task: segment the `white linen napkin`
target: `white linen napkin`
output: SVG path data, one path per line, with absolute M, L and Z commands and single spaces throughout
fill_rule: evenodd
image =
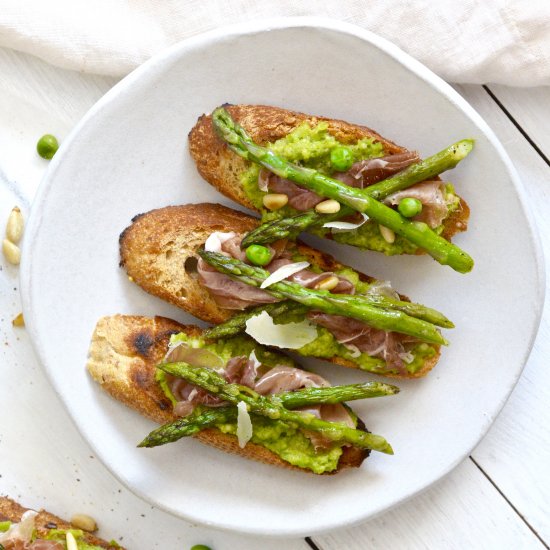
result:
M 117 76 L 125 75 L 154 54 L 179 41 L 207 30 L 228 24 L 275 16 L 319 15 L 354 23 L 387 38 L 418 59 L 448 81 L 467 83 L 498 83 L 517 86 L 550 85 L 550 2 L 545 0 L 306 0 L 95 0 L 0 0 L 0 45 L 30 53 L 58 66 L 79 71 Z

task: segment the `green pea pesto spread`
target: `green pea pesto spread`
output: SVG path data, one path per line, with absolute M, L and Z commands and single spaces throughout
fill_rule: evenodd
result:
M 250 414 L 253 428 L 252 442 L 263 446 L 272 451 L 286 461 L 294 465 L 312 470 L 317 475 L 337 469 L 339 459 L 342 454 L 342 448 L 336 445 L 326 450 L 315 450 L 310 440 L 304 435 L 300 429 L 290 423 L 272 420 L 258 415 Z M 216 427 L 225 433 L 236 434 L 237 424 L 223 424 Z
M 83 538 L 85 533 L 82 530 L 72 529 L 67 530 L 63 529 L 51 529 L 46 536 L 45 539 L 48 540 L 56 541 L 62 544 L 65 549 L 66 547 L 66 536 L 67 532 L 71 532 L 73 535 L 77 543 L 78 550 L 103 550 L 103 548 L 99 546 L 87 543 Z M 109 544 L 113 546 L 119 546 L 114 542 Z
M 312 127 L 305 121 L 286 136 L 272 143 L 265 144 L 269 149 L 291 162 L 303 165 L 317 170 L 330 176 L 333 172 L 330 160 L 330 154 L 333 149 L 342 145 L 339 141 L 334 138 L 328 131 L 328 122 L 319 122 L 316 126 Z M 265 221 L 299 213 L 288 206 L 275 212 L 264 211 L 262 200 L 264 193 L 258 187 L 258 176 L 260 168 L 257 164 L 251 164 L 247 171 L 242 174 L 241 181 L 244 189 L 248 197 L 256 208 L 260 209 L 266 217 L 261 219 Z M 384 155 L 384 150 L 382 144 L 370 138 L 364 138 L 353 144 L 345 144 L 353 154 L 354 162 L 365 159 L 379 157 Z
M 225 364 L 233 357 L 244 356 L 249 357 L 253 350 L 256 357 L 262 364 L 271 367 L 278 365 L 296 366 L 294 361 L 289 357 L 273 352 L 257 343 L 249 337 L 245 335 L 237 335 L 230 338 L 217 340 L 216 342 L 207 344 L 203 338 L 197 337 L 191 337 L 182 332 L 171 336 L 170 343 L 171 348 L 179 343 L 184 343 L 193 348 L 198 348 L 205 349 L 219 356 Z M 158 368 L 156 374 L 156 379 L 165 394 L 175 406 L 177 401 L 171 392 L 168 386 L 165 373 Z
M 82 530 L 74 529 L 64 530 L 66 529 L 50 529 L 45 537 L 39 537 L 47 540 L 51 540 L 60 543 L 66 549 L 66 536 L 67 532 L 71 532 L 73 535 L 77 543 L 78 550 L 103 550 L 103 547 L 102 547 L 88 543 L 84 540 L 84 533 Z M 0 522 L 0 532 L 4 532 L 8 530 L 12 523 L 9 521 Z M 33 542 L 39 538 L 36 529 L 31 538 Z M 119 547 L 118 543 L 112 540 L 109 544 L 114 547 Z
M 384 155 L 383 145 L 370 138 L 364 138 L 354 143 L 342 144 L 328 132 L 328 123 L 320 122 L 312 128 L 306 121 L 282 139 L 266 144 L 269 149 L 291 162 L 315 169 L 327 175 L 333 175 L 330 159 L 330 153 L 334 148 L 345 145 L 353 152 L 354 162 Z M 397 234 L 394 243 L 388 243 L 381 234 L 378 223 L 372 220 L 368 221 L 355 230 L 347 232 L 334 232 L 331 238 L 340 243 L 380 252 L 388 255 L 415 254 L 419 247 Z M 298 214 L 297 210 L 287 205 L 279 210 L 271 211 L 263 208 L 262 199 L 265 193 L 258 188 L 258 176 L 260 168 L 257 164 L 251 163 L 247 170 L 241 175 L 241 182 L 247 196 L 255 207 L 262 212 L 262 222 L 265 223 Z M 460 202 L 451 184 L 446 184 L 446 200 L 449 214 L 458 208 Z M 331 230 L 320 227 L 309 229 L 310 233 L 323 237 Z M 443 226 L 434 229 L 437 233 L 441 233 Z
M 327 449 L 315 450 L 309 439 L 303 434 L 301 430 L 291 423 L 266 418 L 259 415 L 250 414 L 253 427 L 252 442 L 264 446 L 279 456 L 284 460 L 296 466 L 309 469 L 318 474 L 335 470 L 342 452 L 342 447 L 335 445 Z M 232 357 L 241 356 L 249 356 L 253 350 L 257 358 L 262 364 L 271 367 L 282 365 L 295 366 L 294 361 L 288 357 L 271 351 L 255 342 L 245 335 L 241 335 L 207 344 L 204 339 L 190 337 L 183 333 L 172 335 L 170 342 L 171 346 L 181 343 L 185 343 L 192 347 L 206 349 L 219 355 L 225 363 Z M 170 391 L 163 372 L 157 369 L 156 378 L 168 398 L 175 404 L 176 400 Z M 224 433 L 236 434 L 237 426 L 236 422 L 215 426 Z
M 308 357 L 315 357 L 328 359 L 334 357 L 339 357 L 350 360 L 357 364 L 361 370 L 379 374 L 397 374 L 397 371 L 393 371 L 388 369 L 384 360 L 380 358 L 374 358 L 365 353 L 361 353 L 357 356 L 342 344 L 339 343 L 329 330 L 323 327 L 317 326 L 317 338 L 308 344 L 294 351 L 301 355 Z M 434 347 L 424 343 L 418 343 L 410 351 L 414 358 L 412 362 L 405 365 L 409 374 L 414 374 L 420 370 L 428 359 L 436 354 Z M 294 322 L 300 321 L 297 318 Z M 306 317 L 302 316 L 302 320 Z
M 398 372 L 387 369 L 386 363 L 383 359 L 370 357 L 367 353 L 362 353 L 357 357 L 345 346 L 339 343 L 329 330 L 317 325 L 317 338 L 308 344 L 294 351 L 300 355 L 328 359 L 335 357 L 339 357 L 350 360 L 357 364 L 360 369 L 378 374 L 390 374 Z M 426 361 L 436 354 L 435 346 L 424 343 L 417 343 L 410 351 L 414 358 L 410 363 L 406 364 L 408 373 L 413 374 L 421 370 Z M 371 285 L 367 282 L 360 281 L 358 273 L 351 268 L 346 267 L 334 272 L 338 275 L 347 278 L 355 287 L 356 294 L 366 294 Z M 285 313 L 283 317 L 274 319 L 275 324 L 299 323 L 305 319 L 305 313 Z M 308 261 L 305 256 L 296 253 L 292 255 L 292 261 Z M 322 271 L 315 266 L 307 268 L 314 271 Z

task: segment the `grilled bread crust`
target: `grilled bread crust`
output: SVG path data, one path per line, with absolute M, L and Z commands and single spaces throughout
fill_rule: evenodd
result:
M 68 529 L 73 528 L 70 523 L 44 510 L 39 510 L 35 520 L 35 525 L 38 537 L 45 537 L 50 529 Z M 22 516 L 28 509 L 8 497 L 0 496 L 0 521 L 8 520 L 15 523 L 20 521 Z M 97 537 L 92 534 L 84 532 L 84 540 L 88 543 L 110 550 L 125 550 L 120 546 L 115 546 L 110 544 L 106 541 Z
M 276 107 L 259 105 L 226 105 L 225 107 L 236 122 L 242 126 L 256 143 L 263 145 L 283 138 L 305 121 L 314 126 L 323 121 L 328 123 L 328 132 L 342 143 L 354 143 L 361 139 L 370 137 L 383 144 L 386 154 L 402 153 L 408 150 L 384 138 L 370 128 L 324 117 L 308 115 Z M 248 168 L 250 163 L 229 149 L 223 141 L 217 136 L 213 127 L 211 115 L 202 115 L 189 134 L 189 150 L 201 176 L 224 195 L 251 210 L 257 210 L 246 195 L 241 183 L 241 176 Z M 466 202 L 461 198 L 460 206 L 445 220 L 442 235 L 449 240 L 457 233 L 466 230 L 470 211 Z M 424 254 L 423 250 L 419 249 L 416 254 Z
M 164 394 L 155 378 L 156 365 L 162 361 L 167 351 L 170 335 L 183 332 L 191 336 L 198 336 L 203 332 L 197 326 L 185 326 L 164 317 L 151 318 L 136 316 L 115 315 L 101 318 L 97 324 L 92 337 L 87 368 L 93 379 L 101 385 L 104 390 L 117 400 L 159 424 L 169 422 L 176 419 L 171 402 Z M 236 437 L 213 428 L 204 430 L 193 436 L 204 443 L 229 453 L 235 454 L 261 462 L 285 468 L 304 471 L 311 473 L 308 469 L 299 468 L 290 464 L 263 446 L 248 442 L 244 448 L 240 448 Z M 344 447 L 336 472 L 346 468 L 358 467 L 367 456 L 369 452 L 353 447 Z M 360 427 L 364 428 L 364 424 L 359 420 Z
M 219 307 L 209 293 L 199 282 L 189 263 L 196 264 L 196 253 L 213 231 L 245 233 L 258 226 L 259 220 L 221 205 L 205 203 L 196 205 L 170 206 L 136 216 L 130 226 L 124 230 L 120 237 L 120 265 L 125 268 L 130 279 L 149 293 L 159 297 L 187 311 L 196 317 L 214 324 L 222 323 L 233 315 L 234 311 Z M 345 267 L 331 256 L 298 242 L 298 251 L 312 264 L 325 271 L 333 271 Z M 418 373 L 403 375 L 384 375 L 397 378 L 416 378 L 424 376 L 434 367 L 440 357 L 440 347 L 434 345 L 437 354 L 427 360 Z M 330 361 L 348 368 L 358 368 L 357 364 L 350 360 L 334 356 Z M 372 281 L 372 277 L 359 273 L 360 279 L 364 281 Z

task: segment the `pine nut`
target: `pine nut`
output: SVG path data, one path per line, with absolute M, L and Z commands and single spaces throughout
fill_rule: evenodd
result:
M 391 244 L 394 243 L 395 239 L 395 235 L 394 231 L 382 225 L 379 225 L 379 229 L 381 234 L 385 241 Z
M 321 290 L 325 290 L 329 291 L 335 288 L 339 283 L 339 278 L 335 275 L 331 275 L 322 281 L 318 283 L 315 285 L 315 289 Z
M 263 204 L 267 209 L 272 210 L 277 210 L 285 206 L 288 202 L 288 196 L 285 194 L 266 194 L 263 198 Z
M 67 550 L 78 550 L 78 546 L 75 538 L 73 534 L 69 531 L 67 531 L 66 534 L 66 546 Z
M 4 238 L 2 245 L 3 254 L 8 262 L 14 265 L 19 265 L 21 257 L 21 252 L 18 246 L 9 240 Z
M 326 214 L 331 214 L 339 212 L 341 207 L 340 203 L 333 199 L 329 199 L 319 203 L 315 206 L 315 210 L 319 213 Z
M 84 514 L 75 514 L 71 519 L 71 525 L 76 528 L 81 529 L 88 532 L 93 532 L 97 530 L 97 525 L 95 520 L 91 516 Z
M 12 321 L 12 325 L 16 327 L 24 327 L 25 325 L 24 318 L 22 313 L 19 313 Z
M 6 229 L 6 236 L 12 243 L 17 244 L 21 238 L 23 233 L 24 226 L 24 222 L 22 214 L 19 207 L 15 206 L 12 210 L 8 218 Z

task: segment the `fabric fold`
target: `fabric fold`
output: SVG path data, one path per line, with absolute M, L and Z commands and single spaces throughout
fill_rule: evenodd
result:
M 223 25 L 273 17 L 315 15 L 353 23 L 388 39 L 422 62 L 446 80 L 459 83 L 495 83 L 516 86 L 550 85 L 550 3 L 541 1 L 497 0 L 490 2 L 475 0 L 429 2 L 425 0 L 372 0 L 367 3 L 360 0 L 342 0 L 336 3 L 329 0 L 261 0 L 250 2 L 246 0 L 201 2 L 194 0 L 158 2 L 154 0 L 101 0 L 91 3 L 84 0 L 58 0 L 50 3 L 37 0 L 3 0 L 0 12 L 0 45 L 34 55 L 62 68 L 119 77 L 124 76 L 153 55 L 182 40 Z

